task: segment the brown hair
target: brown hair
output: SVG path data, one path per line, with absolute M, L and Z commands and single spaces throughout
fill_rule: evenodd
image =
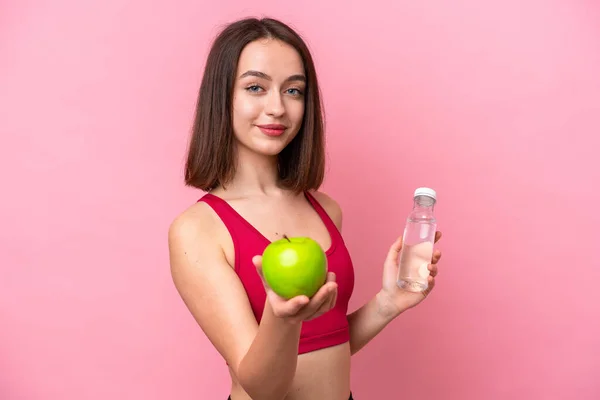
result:
M 281 186 L 296 192 L 319 188 L 324 178 L 325 160 L 324 118 L 322 112 L 320 93 L 314 64 L 307 45 L 297 33 L 284 23 L 270 18 L 259 19 L 249 18 L 231 23 L 217 36 L 209 52 L 199 92 L 185 168 L 185 184 L 206 191 L 226 184 L 235 174 L 235 161 L 232 113 L 232 98 L 239 57 L 245 46 L 251 42 L 262 38 L 276 39 L 291 45 L 300 55 L 303 62 L 307 81 L 305 96 L 305 109 L 301 127 L 297 135 L 278 156 L 278 165 Z

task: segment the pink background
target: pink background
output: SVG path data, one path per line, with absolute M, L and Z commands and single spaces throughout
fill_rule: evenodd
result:
M 0 213 L 0 398 L 8 400 L 143 399 L 225 399 L 229 389 L 225 366 L 181 303 L 170 280 L 166 236 L 169 221 L 202 194 L 182 187 L 182 168 L 188 131 L 208 45 L 221 24 L 246 15 L 272 15 L 290 23 L 303 33 L 315 55 L 327 107 L 329 174 L 324 189 L 340 202 L 345 212 L 344 234 L 356 264 L 357 286 L 350 308 L 356 309 L 379 289 L 383 257 L 390 243 L 401 233 L 414 188 L 426 184 L 438 190 L 442 257 L 438 286 L 431 298 L 396 321 L 353 359 L 353 390 L 357 399 L 600 399 L 600 294 L 594 294 L 600 271 L 597 255 L 600 190 L 600 4 L 589 1 L 406 1 L 396 2 L 320 1 L 292 5 L 278 1 L 230 2 L 151 2 L 115 0 L 104 2 L 3 0 L 0 4 L 0 159 L 2 190 Z

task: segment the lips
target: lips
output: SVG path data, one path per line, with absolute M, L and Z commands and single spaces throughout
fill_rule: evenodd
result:
M 286 126 L 279 124 L 266 124 L 264 125 L 257 125 L 258 128 L 265 134 L 269 136 L 278 136 L 282 135 L 285 131 L 286 130 Z

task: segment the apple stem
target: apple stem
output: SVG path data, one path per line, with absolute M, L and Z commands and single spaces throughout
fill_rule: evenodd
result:
M 291 242 L 291 240 L 287 237 L 288 236 L 284 234 L 283 237 L 289 241 L 287 242 Z

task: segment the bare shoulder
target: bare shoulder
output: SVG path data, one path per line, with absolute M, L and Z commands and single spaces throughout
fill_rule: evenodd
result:
M 315 191 L 310 192 L 326 211 L 337 227 L 340 232 L 342 228 L 343 213 L 341 207 L 338 202 L 325 192 L 321 191 Z
M 174 218 L 169 227 L 168 236 L 169 240 L 169 244 L 182 244 L 190 240 L 194 240 L 203 235 L 207 239 L 211 238 L 210 231 L 216 228 L 214 214 L 209 205 L 202 202 L 197 202 L 185 210 Z
M 168 234 L 168 244 L 171 274 L 177 288 L 180 292 L 185 290 L 187 285 L 197 277 L 212 272 L 208 270 L 218 269 L 225 264 L 222 255 L 222 249 L 215 236 L 216 226 L 215 219 L 209 205 L 199 201 L 185 210 L 174 219 L 169 227 Z
M 171 259 L 174 257 L 191 256 L 190 252 L 193 247 L 195 252 L 204 253 L 210 252 L 215 253 L 220 246 L 214 234 L 217 227 L 214 214 L 209 205 L 203 202 L 199 202 L 194 204 L 175 217 L 169 226 L 168 235 L 168 243 Z M 184 267 L 189 267 L 189 263 L 171 262 L 171 269 Z

